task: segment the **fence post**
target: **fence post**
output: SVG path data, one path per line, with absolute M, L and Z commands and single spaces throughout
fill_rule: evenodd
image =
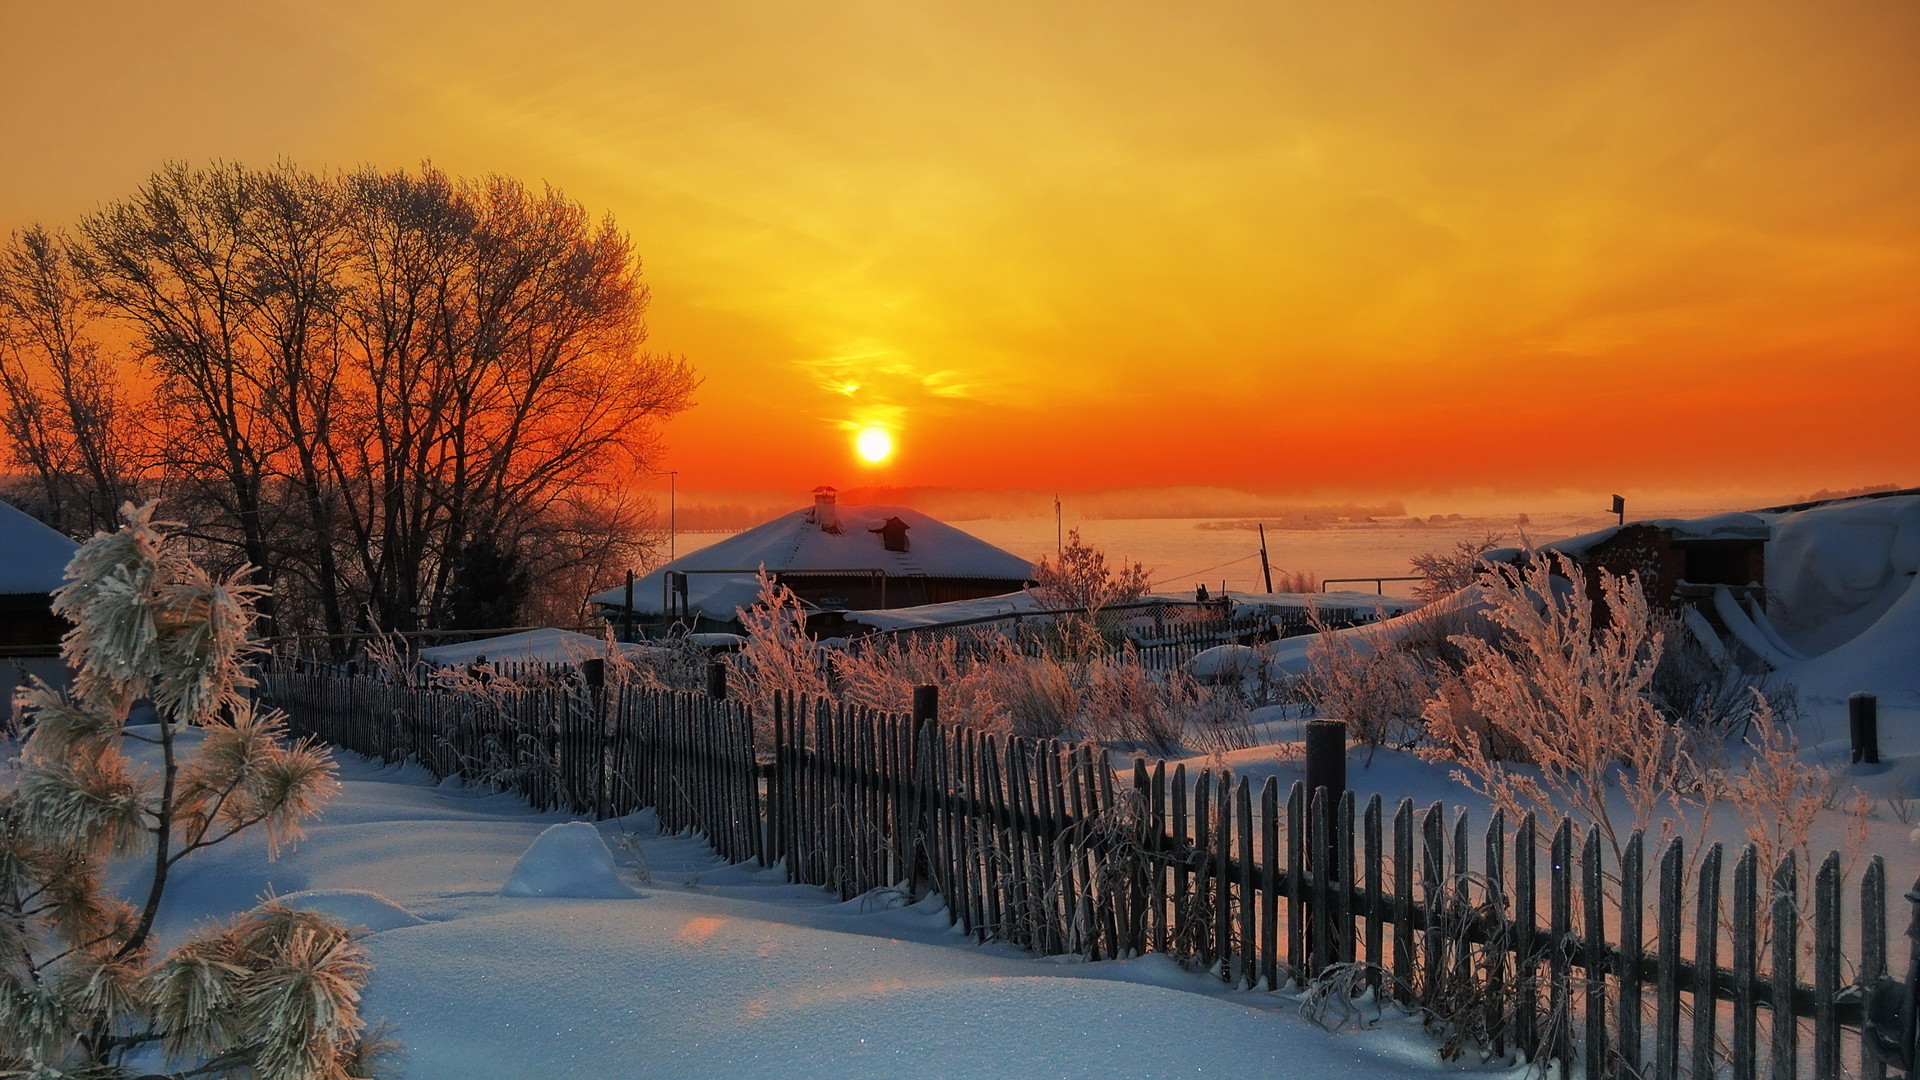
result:
M 707 692 L 708 696 L 717 700 L 724 700 L 727 693 L 727 686 L 726 665 L 724 661 L 716 658 L 709 661 L 707 676 Z
M 1851 741 L 1851 761 L 1855 763 L 1880 764 L 1877 723 L 1877 696 L 1867 692 L 1854 692 L 1849 697 L 1849 722 Z
M 1344 720 L 1312 720 L 1306 724 L 1305 765 L 1306 796 L 1310 807 L 1319 788 L 1328 788 L 1326 804 L 1330 811 L 1337 806 L 1347 787 L 1346 779 L 1347 726 Z M 1316 873 L 1325 868 L 1329 873 L 1336 864 L 1335 855 L 1337 848 L 1331 844 L 1325 852 L 1316 851 L 1308 856 Z M 1308 828 L 1311 832 L 1313 825 L 1309 821 Z

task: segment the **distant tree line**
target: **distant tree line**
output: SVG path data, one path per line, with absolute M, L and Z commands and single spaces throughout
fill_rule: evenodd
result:
M 663 420 L 688 406 L 697 381 L 684 359 L 643 352 L 648 295 L 628 236 L 562 195 L 504 178 L 458 179 L 433 168 L 319 175 L 285 164 L 268 169 L 166 165 L 129 197 L 84 216 L 71 230 L 24 229 L 0 249 L 0 417 L 18 472 L 12 493 L 24 508 L 73 536 L 114 527 L 120 502 L 160 497 L 163 517 L 183 520 L 202 558 L 220 569 L 250 563 L 273 594 L 260 605 L 270 632 L 339 634 L 356 629 L 476 628 L 575 616 L 594 581 L 640 560 L 650 512 L 622 483 L 650 461 Z

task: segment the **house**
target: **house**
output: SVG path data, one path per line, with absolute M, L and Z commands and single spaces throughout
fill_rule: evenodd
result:
M 51 593 L 64 582 L 65 568 L 80 545 L 5 502 L 0 502 L 0 658 L 4 658 L 10 687 L 22 686 L 30 674 L 57 686 L 65 683 L 65 666 L 59 658 L 61 640 L 70 625 L 51 611 Z
M 909 507 L 839 505 L 834 487 L 815 488 L 813 504 L 747 530 L 681 558 L 634 580 L 630 592 L 625 584 L 604 590 L 589 598 L 599 614 L 617 626 L 676 623 L 694 630 L 737 630 L 737 610 L 753 605 L 758 594 L 756 574 L 763 568 L 815 611 L 892 609 L 992 596 L 1021 590 L 1034 572 L 1030 562 Z
M 61 639 L 69 625 L 51 612 L 51 593 L 63 584 L 66 566 L 80 545 L 9 504 L 0 501 L 0 654 L 15 656 L 57 656 Z

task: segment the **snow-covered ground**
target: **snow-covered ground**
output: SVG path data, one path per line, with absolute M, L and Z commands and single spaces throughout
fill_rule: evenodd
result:
M 1158 956 L 1101 963 L 1040 959 L 1005 945 L 981 945 L 951 929 L 939 902 L 879 892 L 844 904 L 820 889 L 787 884 L 779 872 L 724 864 L 698 837 L 658 835 L 650 813 L 594 826 L 528 810 L 511 797 L 438 784 L 416 767 L 381 767 L 342 753 L 343 790 L 296 850 L 270 863 L 256 839 L 201 852 L 172 880 L 164 927 L 176 936 L 204 917 L 234 914 L 269 890 L 360 924 L 375 967 L 362 1008 L 404 1044 L 403 1075 L 414 1080 L 501 1078 L 894 1077 L 1150 1077 L 1248 1075 L 1313 1079 L 1512 1074 L 1514 1066 L 1446 1065 L 1414 1019 L 1365 1010 L 1347 1032 L 1332 1033 L 1307 1021 L 1294 994 L 1236 991 Z M 613 857 L 593 871 L 598 840 Z

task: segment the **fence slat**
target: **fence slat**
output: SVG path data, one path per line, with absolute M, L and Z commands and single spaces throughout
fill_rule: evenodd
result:
M 1861 955 L 1856 974 L 1855 985 L 1861 1000 L 1865 1000 L 1868 987 L 1887 975 L 1887 920 L 1884 859 L 1877 855 L 1870 858 L 1860 886 L 1861 910 Z M 1886 1063 L 1877 1052 L 1871 1039 L 1861 1037 L 1858 1075 L 1865 1080 L 1886 1080 Z
M 1617 967 L 1618 1005 L 1615 1018 L 1617 1054 L 1621 1071 L 1626 1075 L 1638 1075 L 1641 1070 L 1642 969 L 1645 961 L 1644 944 L 1644 834 L 1636 828 L 1631 834 L 1623 854 L 1620 884 L 1618 962 Z M 1603 924 L 1588 930 L 1588 939 L 1603 947 L 1607 938 Z
M 1840 1049 L 1836 1007 L 1840 983 L 1841 947 L 1841 877 L 1839 854 L 1835 852 L 1829 854 L 1817 872 L 1815 881 L 1814 1008 L 1814 1069 L 1821 1076 L 1838 1076 L 1840 1071 Z
M 1581 965 L 1585 972 L 1585 1038 L 1584 1043 L 1586 1076 L 1599 1077 L 1604 1075 L 1607 1049 L 1606 1026 L 1606 968 L 1604 962 L 1605 912 L 1602 888 L 1605 870 L 1602 864 L 1602 850 L 1597 827 L 1590 827 L 1584 843 L 1581 862 L 1582 870 L 1583 918 L 1579 942 Z
M 1655 1051 L 1653 1075 L 1664 1080 L 1677 1080 L 1679 1073 L 1679 1047 L 1681 1008 L 1680 968 L 1682 951 L 1682 922 L 1685 879 L 1684 844 L 1676 837 L 1669 842 L 1660 860 L 1656 922 L 1655 1027 Z
M 1770 984 L 1771 1058 L 1772 1077 L 1790 1080 L 1797 1075 L 1797 1023 L 1791 1008 L 1797 980 L 1799 907 L 1796 857 L 1789 852 L 1781 861 L 1772 878 L 1772 967 Z
M 1732 1049 L 1733 1073 L 1735 1080 L 1754 1080 L 1757 1075 L 1757 997 L 1755 985 L 1757 943 L 1759 938 L 1757 852 L 1752 845 L 1747 845 L 1736 863 L 1733 882 L 1732 974 L 1734 983 Z

